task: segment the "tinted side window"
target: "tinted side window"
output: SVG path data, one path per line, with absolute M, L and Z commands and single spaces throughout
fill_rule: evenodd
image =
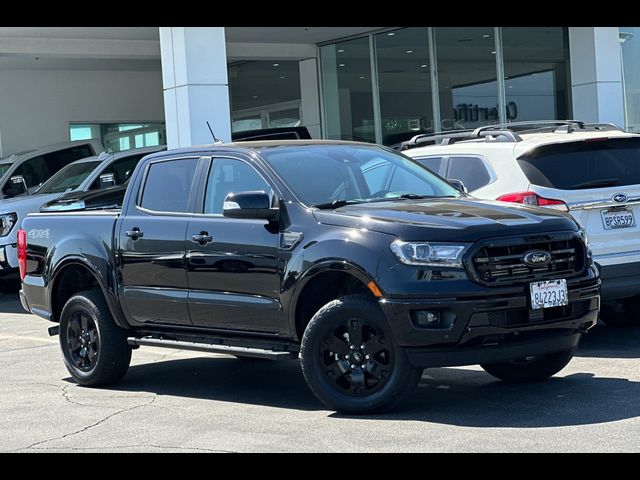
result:
M 42 156 L 47 166 L 48 172 L 48 176 L 51 176 L 59 170 L 70 163 L 80 159 L 94 155 L 93 149 L 88 145 L 81 145 L 78 146 L 46 154 Z
M 183 213 L 188 211 L 189 199 L 198 159 L 189 159 L 171 160 L 151 164 L 146 179 L 140 206 L 146 209 L 159 212 L 172 212 Z
M 45 181 L 54 173 L 50 173 L 48 169 L 43 156 L 39 156 L 28 160 L 24 162 L 13 172 L 12 176 L 17 176 L 22 175 L 28 188 L 35 186 Z
M 229 193 L 235 193 L 247 191 L 264 191 L 270 194 L 271 189 L 261 176 L 251 167 L 247 164 L 239 160 L 223 159 L 215 159 L 210 170 L 205 197 L 204 213 L 215 214 L 222 214 L 224 200 Z
M 447 178 L 461 180 L 470 192 L 489 184 L 491 181 L 491 176 L 484 162 L 479 157 L 467 157 L 459 156 L 450 158 L 450 164 Z
M 117 160 L 112 163 L 99 174 L 113 174 L 115 178 L 115 185 L 122 185 L 130 176 L 133 172 L 137 164 L 146 154 L 138 154 L 136 155 L 128 156 Z M 98 176 L 89 189 L 91 190 L 100 188 L 100 181 Z
M 433 172 L 439 174 L 440 170 L 442 167 L 443 157 L 426 157 L 424 158 L 414 158 L 418 163 L 424 166 Z

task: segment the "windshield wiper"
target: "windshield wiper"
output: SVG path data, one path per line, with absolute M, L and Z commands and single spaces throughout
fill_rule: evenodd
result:
M 606 187 L 610 187 L 618 185 L 620 179 L 616 178 L 609 178 L 605 179 L 601 179 L 580 183 L 572 186 L 572 189 L 581 188 L 589 188 Z
M 427 199 L 442 198 L 456 198 L 455 196 L 449 195 L 422 195 L 418 194 L 408 193 L 409 194 L 404 194 L 394 197 L 389 197 L 375 198 L 369 201 L 372 202 L 382 202 L 395 201 L 404 199 L 413 200 Z
M 312 205 L 312 207 L 320 209 L 334 209 L 342 207 L 346 205 L 350 205 L 355 204 L 364 203 L 363 201 L 353 200 L 347 200 L 341 199 L 343 200 L 336 200 L 332 202 L 323 203 L 319 204 Z

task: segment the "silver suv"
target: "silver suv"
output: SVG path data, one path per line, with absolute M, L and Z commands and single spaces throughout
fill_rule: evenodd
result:
M 31 194 L 44 182 L 68 164 L 80 159 L 100 154 L 105 149 L 97 139 L 90 139 L 50 145 L 27 151 L 17 153 L 0 158 L 0 200 L 26 194 Z
M 474 130 L 447 132 L 437 135 L 419 135 L 396 148 L 447 179 L 461 181 L 472 195 L 476 197 L 550 208 L 568 212 L 586 229 L 595 260 L 601 272 L 604 321 L 610 324 L 625 325 L 640 321 L 640 135 L 626 132 L 612 124 L 588 124 L 573 120 L 485 126 Z

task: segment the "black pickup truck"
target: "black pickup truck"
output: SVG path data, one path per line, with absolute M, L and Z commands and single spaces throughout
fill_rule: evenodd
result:
M 18 241 L 24 309 L 59 324 L 50 328 L 50 334 L 58 333 L 65 364 L 75 380 L 85 386 L 102 386 L 119 381 L 128 369 L 132 349 L 147 345 L 210 352 L 265 359 L 300 359 L 304 376 L 313 393 L 331 409 L 365 413 L 392 407 L 416 386 L 425 367 L 478 364 L 495 377 L 510 382 L 541 381 L 557 373 L 570 361 L 582 335 L 598 321 L 599 279 L 581 229 L 568 215 L 556 211 L 473 199 L 405 156 L 381 146 L 348 142 L 300 140 L 239 143 L 169 151 L 144 157 L 134 171 L 120 209 L 30 214 L 23 222 Z

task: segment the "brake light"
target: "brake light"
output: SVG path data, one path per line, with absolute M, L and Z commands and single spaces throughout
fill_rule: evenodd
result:
M 539 206 L 557 209 L 563 211 L 568 211 L 568 207 L 562 200 L 550 199 L 539 196 L 534 192 L 528 191 L 526 192 L 522 192 L 510 193 L 499 196 L 497 200 L 506 202 L 524 204 L 524 205 Z
M 26 273 L 27 240 L 26 231 L 20 228 L 17 233 L 17 254 L 21 281 L 25 279 Z

